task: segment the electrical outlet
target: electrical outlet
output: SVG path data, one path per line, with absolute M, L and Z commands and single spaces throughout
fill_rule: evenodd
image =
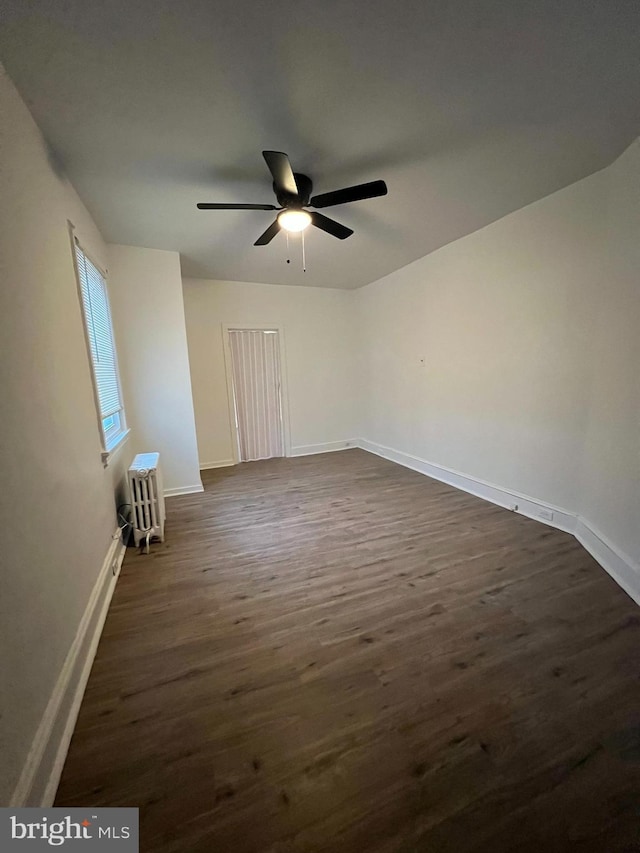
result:
M 554 517 L 554 513 L 550 510 L 545 509 L 541 509 L 539 512 L 539 516 L 540 518 L 548 521 L 552 521 Z

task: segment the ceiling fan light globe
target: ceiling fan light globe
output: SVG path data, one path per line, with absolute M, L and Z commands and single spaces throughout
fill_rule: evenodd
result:
M 278 216 L 278 221 L 281 227 L 290 232 L 300 232 L 304 230 L 310 225 L 312 220 L 309 213 L 302 210 L 284 210 Z

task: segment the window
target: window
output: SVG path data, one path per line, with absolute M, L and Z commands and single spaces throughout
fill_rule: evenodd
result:
M 117 362 L 105 274 L 88 258 L 78 242 L 74 240 L 77 270 L 89 352 L 92 365 L 97 406 L 102 436 L 103 454 L 103 462 L 107 461 L 110 454 L 127 434 L 126 424 L 119 380 Z

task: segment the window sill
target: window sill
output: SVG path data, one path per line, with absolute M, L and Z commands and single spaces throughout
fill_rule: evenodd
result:
M 118 454 L 121 449 L 126 443 L 129 437 L 131 431 L 129 427 L 119 435 L 114 443 L 110 447 L 108 450 L 103 451 L 101 455 L 103 464 L 105 468 L 112 462 L 114 457 Z

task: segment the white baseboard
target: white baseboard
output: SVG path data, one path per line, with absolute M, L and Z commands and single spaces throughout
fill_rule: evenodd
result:
M 230 467 L 236 465 L 235 460 L 230 459 L 206 463 L 200 463 L 199 470 L 207 470 L 226 467 Z
M 574 513 L 516 491 L 504 488 L 480 479 L 364 439 L 359 439 L 357 444 L 360 448 L 402 465 L 500 506 L 569 533 L 573 533 L 576 525 L 576 517 Z
M 164 495 L 166 498 L 176 496 L 203 492 L 204 490 L 202 483 L 192 485 L 168 489 L 164 489 Z
M 572 512 L 548 503 L 422 459 L 364 439 L 358 439 L 354 444 L 360 448 L 462 490 L 492 503 L 519 513 L 537 521 L 574 535 L 583 546 L 634 601 L 640 605 L 640 566 L 620 550 L 589 522 Z
M 338 451 L 348 449 L 359 446 L 357 440 L 354 439 L 350 440 L 338 441 L 302 446 L 292 447 L 290 456 L 294 457 L 319 454 L 322 453 Z
M 289 456 L 296 457 L 338 451 L 359 446 L 356 439 L 321 443 L 317 444 L 291 447 Z M 226 459 L 218 461 L 200 464 L 200 470 L 207 470 L 232 466 L 237 463 L 231 459 Z
M 616 546 L 593 525 L 584 519 L 578 517 L 576 527 L 575 536 L 582 545 L 639 606 L 640 604 L 640 565 Z
M 116 530 L 77 631 L 35 736 L 28 756 L 10 802 L 11 807 L 47 807 L 52 805 L 68 750 L 87 682 L 126 549 L 121 539 L 120 530 Z

